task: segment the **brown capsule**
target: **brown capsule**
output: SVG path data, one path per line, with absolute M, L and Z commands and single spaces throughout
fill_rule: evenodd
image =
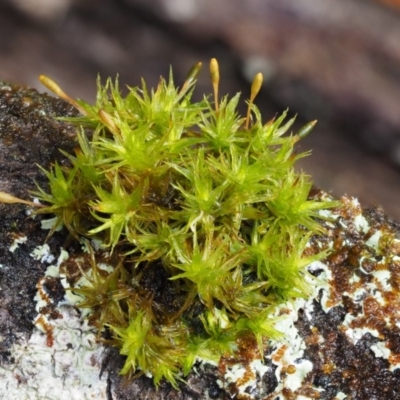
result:
M 303 138 L 307 136 L 312 130 L 316 124 L 317 122 L 317 120 L 313 120 L 306 124 L 301 128 L 300 129 L 295 136 L 296 137 L 296 141 L 298 141 Z
M 214 95 L 215 106 L 215 110 L 218 114 L 219 108 L 219 103 L 218 94 L 220 77 L 219 72 L 219 68 L 218 61 L 214 58 L 212 58 L 210 62 L 210 74 L 213 87 Z
M 250 102 L 253 103 L 256 97 L 261 89 L 263 81 L 263 77 L 262 73 L 257 73 L 253 81 L 251 88 L 250 98 Z
M 220 80 L 219 69 L 218 61 L 214 58 L 212 58 L 210 62 L 210 72 L 211 80 L 213 85 L 218 85 Z
M 26 204 L 32 206 L 39 207 L 43 207 L 43 205 L 25 200 L 18 198 L 8 193 L 1 191 L 0 192 L 0 203 L 14 204 L 18 203 L 22 204 Z
M 39 81 L 47 88 L 55 94 L 64 100 L 68 102 L 73 106 L 83 115 L 87 115 L 87 113 L 85 109 L 81 107 L 78 103 L 65 93 L 57 83 L 50 78 L 44 75 L 40 75 L 39 77 Z
M 251 87 L 249 103 L 247 111 L 246 121 L 245 125 L 245 129 L 248 129 L 249 125 L 250 119 L 251 108 L 254 101 L 262 86 L 263 81 L 263 77 L 262 73 L 257 73 L 252 83 Z
M 186 77 L 183 85 L 180 91 L 180 93 L 184 93 L 190 85 L 192 85 L 194 81 L 196 81 L 201 69 L 202 65 L 202 63 L 200 62 L 198 62 L 190 69 Z

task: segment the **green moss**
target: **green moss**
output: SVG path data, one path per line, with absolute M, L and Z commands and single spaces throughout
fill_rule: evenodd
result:
M 253 101 L 261 86 L 262 76 L 258 74 L 252 86 L 247 116 L 243 118 L 236 112 L 240 96 L 218 98 L 219 71 L 217 61 L 211 60 L 211 73 L 214 95 L 195 103 L 191 98 L 199 65 L 192 70 L 181 89 L 175 87 L 171 73 L 168 81 L 161 79 L 157 89 L 149 91 L 143 81 L 141 87 L 129 88 L 126 96 L 121 95 L 117 81 L 107 80 L 104 86 L 99 81 L 96 105 L 72 100 L 48 78 L 41 77 L 44 83 L 79 109 L 83 116 L 67 119 L 79 126 L 77 133 L 78 148 L 74 154 L 64 154 L 70 161 L 69 166 L 56 165 L 45 173 L 49 180 L 50 193 L 40 188 L 34 193 L 45 205 L 36 212 L 56 214 L 58 225 L 63 224 L 75 237 L 97 238 L 120 259 L 112 272 L 108 273 L 98 268 L 92 253 L 92 272 L 87 276 L 91 284 L 74 290 L 84 296 L 81 307 L 90 307 L 99 332 L 108 329 L 126 361 L 121 373 L 130 375 L 139 372 L 153 375 L 156 386 L 163 377 L 177 387 L 177 379 L 188 373 L 198 356 L 219 362 L 221 357 L 232 355 L 242 339 L 248 337 L 257 342 L 261 354 L 266 339 L 279 336 L 271 316 L 276 306 L 289 299 L 308 296 L 311 290 L 305 278 L 308 264 L 327 255 L 322 253 L 307 256 L 305 251 L 310 235 L 322 233 L 318 211 L 338 204 L 334 202 L 310 200 L 309 195 L 312 184 L 308 176 L 294 169 L 295 161 L 307 154 L 296 154 L 296 143 L 311 130 L 316 122 L 311 122 L 295 134 L 287 134 L 295 119 L 286 120 L 287 112 L 265 124 Z M 146 275 L 151 268 L 163 275 L 170 297 L 165 299 L 145 286 Z

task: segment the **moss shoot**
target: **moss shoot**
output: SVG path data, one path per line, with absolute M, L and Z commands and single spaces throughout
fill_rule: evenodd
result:
M 103 247 L 118 260 L 109 272 L 98 267 L 93 250 L 91 271 L 87 273 L 88 285 L 72 289 L 83 297 L 80 307 L 89 307 L 100 337 L 106 333 L 127 359 L 120 373 L 131 375 L 143 373 L 152 376 L 156 385 L 164 378 L 176 387 L 198 358 L 219 362 L 221 358 L 233 356 L 245 338 L 255 341 L 261 357 L 269 339 L 281 335 L 274 327 L 275 320 L 272 316 L 277 305 L 297 297 L 306 297 L 311 292 L 306 265 L 327 255 L 323 252 L 316 254 L 307 248 L 310 236 L 322 233 L 319 210 L 337 206 L 337 202 L 312 200 L 309 196 L 312 183 L 309 176 L 295 170 L 294 163 L 308 153 L 296 154 L 296 143 L 314 127 L 314 120 L 295 133 L 288 134 L 295 118 L 287 119 L 287 112 L 265 123 L 254 100 L 262 84 L 262 74 L 257 74 L 251 87 L 247 116 L 243 117 L 236 112 L 240 96 L 218 98 L 219 73 L 217 60 L 213 59 L 210 64 L 213 94 L 196 103 L 191 99 L 200 63 L 192 69 L 181 88 L 175 86 L 171 73 L 168 80 L 161 79 L 155 90 L 148 90 L 143 80 L 141 87 L 128 88 L 127 95 L 122 97 L 117 80 L 108 79 L 103 86 L 99 79 L 96 103 L 92 105 L 80 100 L 72 100 L 49 78 L 41 77 L 41 81 L 58 95 L 73 104 L 82 116 L 67 119 L 78 126 L 76 137 L 78 147 L 74 154 L 63 153 L 68 160 L 63 166 L 56 162 L 50 171 L 44 170 L 49 182 L 49 189 L 38 188 L 33 194 L 43 203 L 36 212 L 56 215 L 54 230 L 62 225 L 77 239 L 100 239 Z M 163 296 L 146 285 L 150 271 L 165 278 L 169 296 Z M 0 200 L 11 203 L 20 201 L 1 191 Z

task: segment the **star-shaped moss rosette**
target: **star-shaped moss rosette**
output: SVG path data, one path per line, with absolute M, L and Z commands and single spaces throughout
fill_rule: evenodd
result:
M 84 298 L 79 306 L 91 309 L 91 320 L 98 329 L 100 339 L 106 330 L 113 345 L 118 346 L 126 361 L 121 373 L 130 375 L 143 373 L 153 377 L 157 386 L 163 377 L 176 387 L 180 379 L 190 371 L 195 361 L 200 358 L 216 362 L 234 355 L 246 341 L 255 343 L 261 357 L 269 338 L 281 335 L 274 327 L 276 319 L 271 317 L 277 305 L 298 297 L 307 297 L 311 291 L 306 265 L 326 256 L 326 252 L 319 252 L 308 248 L 309 238 L 324 231 L 319 222 L 320 210 L 337 206 L 338 202 L 311 200 L 312 183 L 309 176 L 294 169 L 295 162 L 309 153 L 296 154 L 296 143 L 311 131 L 316 121 L 306 125 L 295 134 L 287 134 L 295 118 L 285 121 L 287 112 L 264 124 L 254 100 L 262 84 L 262 74 L 256 75 L 252 85 L 246 118 L 238 115 L 237 108 L 240 96 L 218 98 L 219 74 L 217 61 L 213 59 L 210 64 L 213 95 L 197 103 L 191 100 L 200 63 L 193 68 L 180 89 L 174 85 L 171 73 L 168 81 L 161 79 L 156 90 L 148 90 L 144 81 L 141 87 L 129 88 L 126 97 L 121 95 L 117 80 L 108 79 L 103 87 L 99 79 L 96 105 L 69 98 L 50 78 L 41 77 L 41 81 L 58 95 L 71 103 L 81 112 L 81 117 L 66 119 L 78 125 L 76 138 L 78 146 L 74 154 L 64 153 L 68 162 L 62 165 L 56 163 L 50 171 L 43 170 L 49 181 L 49 189 L 39 188 L 33 193 L 42 203 L 35 212 L 56 215 L 52 231 L 64 225 L 75 238 L 99 239 L 118 262 L 108 271 L 98 267 L 94 249 L 92 253 L 91 271 L 81 273 L 87 277 L 87 285 L 72 289 Z M 144 277 L 151 268 L 164 277 L 167 296 L 149 288 Z M 0 201 L 11 203 L 21 201 L 0 191 Z

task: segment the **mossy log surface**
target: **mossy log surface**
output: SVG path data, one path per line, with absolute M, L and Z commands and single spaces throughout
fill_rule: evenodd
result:
M 37 90 L 0 83 L 0 189 L 24 198 L 29 198 L 29 191 L 35 189 L 34 180 L 46 188 L 46 179 L 36 164 L 48 168 L 52 162 L 63 159 L 59 149 L 71 151 L 76 144 L 74 140 L 75 127 L 56 120 L 56 117 L 76 115 L 76 111 L 67 103 L 44 94 L 39 94 Z M 35 248 L 45 242 L 48 232 L 41 228 L 40 218 L 32 219 L 27 216 L 26 206 L 0 204 L 1 229 L 0 234 L 0 265 L 13 267 L 0 269 L 0 365 L 6 367 L 14 362 L 9 348 L 18 340 L 28 340 L 35 327 L 33 323 L 36 315 L 34 298 L 39 280 L 44 274 L 46 267 L 39 261 L 35 261 L 30 255 Z M 143 376 L 126 385 L 119 373 L 124 361 L 117 349 L 111 348 L 104 353 L 103 370 L 98 373 L 108 381 L 108 398 L 129 399 L 203 399 L 207 390 L 215 399 L 222 398 L 222 391 L 216 383 L 217 377 L 216 369 L 204 372 L 201 376 L 188 376 L 188 385 L 178 392 L 168 384 L 161 384 L 157 391 L 150 379 Z M 72 256 L 80 251 L 79 246 L 66 244 L 67 236 L 64 232 L 58 232 L 47 240 L 51 252 L 57 254 L 63 245 Z M 18 236 L 25 236 L 30 240 L 15 252 L 10 252 L 10 246 Z M 65 295 L 61 285 L 55 285 L 51 290 L 54 299 L 59 300 Z
M 349 223 L 352 210 L 345 201 L 340 219 L 332 225 L 326 236 L 321 239 L 321 243 L 334 240 L 334 251 L 327 261 L 333 275 L 331 282 L 331 301 L 338 304 L 326 312 L 322 309 L 318 299 L 314 300 L 314 309 L 311 320 L 300 310 L 296 326 L 306 345 L 304 357 L 313 362 L 313 370 L 305 377 L 303 387 L 295 393 L 285 392 L 286 399 L 294 399 L 301 394 L 307 398 L 332 399 L 341 391 L 356 400 L 369 399 L 400 399 L 400 369 L 389 370 L 390 360 L 375 356 L 370 347 L 379 342 L 377 338 L 367 332 L 355 345 L 344 333 L 342 325 L 347 313 L 358 318 L 362 312 L 359 303 L 355 303 L 344 293 L 349 290 L 351 271 L 355 270 L 366 249 L 364 243 L 375 229 L 389 231 L 398 239 L 400 235 L 399 225 L 389 220 L 381 210 L 365 210 L 363 214 L 370 226 L 369 233 L 361 234 Z M 75 145 L 74 128 L 54 118 L 58 116 L 70 116 L 75 112 L 72 107 L 61 101 L 27 88 L 13 87 L 1 82 L 0 87 L 0 190 L 9 192 L 23 198 L 29 198 L 29 190 L 34 189 L 34 180 L 45 186 L 45 178 L 36 165 L 40 164 L 47 168 L 57 159 L 62 163 L 59 148 L 70 152 Z M 45 243 L 47 232 L 41 229 L 40 218 L 31 219 L 27 215 L 27 207 L 22 205 L 0 205 L 1 228 L 0 233 L 0 265 L 8 268 L 0 268 L 0 364 L 4 369 L 14 363 L 10 348 L 16 341 L 27 340 L 35 328 L 32 322 L 36 315 L 34 297 L 37 290 L 37 283 L 44 274 L 45 266 L 30 256 L 34 248 Z M 102 380 L 107 380 L 107 399 L 223 399 L 227 396 L 217 383 L 219 372 L 217 367 L 207 367 L 200 373 L 191 373 L 179 392 L 163 382 L 156 391 L 150 379 L 144 376 L 130 382 L 124 382 L 118 373 L 124 361 L 115 348 L 106 348 L 100 375 Z M 371 318 L 363 323 L 379 332 L 379 341 L 384 341 L 394 357 L 400 357 L 400 327 L 389 329 L 378 321 L 390 313 L 396 318 L 400 313 L 397 309 L 398 297 L 393 297 L 391 307 L 384 308 L 375 303 L 367 310 Z M 257 399 L 275 397 L 274 391 L 279 383 L 275 376 L 276 367 L 271 364 L 269 370 L 259 381 L 256 392 L 251 393 Z M 72 256 L 81 250 L 76 244 L 68 244 L 66 233 L 62 231 L 54 234 L 47 242 L 52 252 L 57 255 L 63 245 Z M 400 292 L 399 265 L 394 261 L 388 266 L 392 279 L 393 293 Z M 56 302 L 64 296 L 62 285 L 55 285 L 47 289 Z M 362 286 L 371 281 L 367 267 L 373 269 L 374 265 L 363 265 L 364 271 L 357 271 Z M 11 244 L 21 235 L 28 237 L 28 241 L 15 252 L 10 251 Z M 400 253 L 398 247 L 386 245 L 387 252 Z M 26 377 L 21 384 L 28 385 L 31 377 Z M 227 387 L 234 397 L 235 387 Z M 322 388 L 318 395 L 312 387 Z

